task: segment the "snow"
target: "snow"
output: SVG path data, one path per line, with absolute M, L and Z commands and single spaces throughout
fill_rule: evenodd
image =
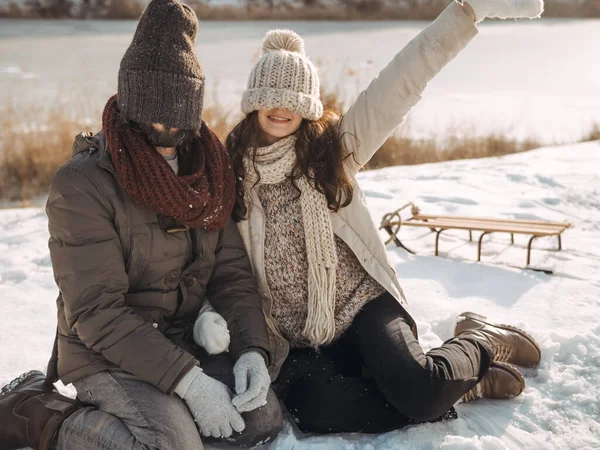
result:
M 358 178 L 377 224 L 383 214 L 413 200 L 424 212 L 569 221 L 574 225 L 564 233 L 563 251 L 556 252 L 554 239 L 542 239 L 533 245 L 532 266 L 550 268 L 554 275 L 519 269 L 525 262 L 525 237 L 517 238 L 514 246 L 506 235 L 492 235 L 484 246 L 483 263 L 475 263 L 476 243 L 469 243 L 464 232 L 448 232 L 439 240 L 442 258 L 433 256 L 433 234 L 424 229 L 403 228 L 400 234 L 405 244 L 419 253 L 415 257 L 391 245 L 387 247 L 419 326 L 421 343 L 427 350 L 450 338 L 457 313 L 470 310 L 486 315 L 494 321 L 516 325 L 529 331 L 543 348 L 540 367 L 523 370 L 527 385 L 524 394 L 512 400 L 482 400 L 457 406 L 459 418 L 451 422 L 419 425 L 380 435 L 301 436 L 289 423 L 270 447 L 275 450 L 334 449 L 390 450 L 395 449 L 600 449 L 600 146 L 599 142 L 549 148 L 504 157 L 391 168 L 361 173 Z M 56 291 L 47 246 L 47 221 L 42 206 L 29 208 L 0 210 L 0 312 L 0 386 L 29 369 L 44 369 L 54 340 Z M 74 392 L 70 386 L 61 390 L 71 396 Z
M 588 132 L 592 124 L 600 120 L 600 60 L 597 56 L 600 39 L 600 20 L 544 20 L 534 21 L 485 22 L 479 25 L 480 33 L 461 54 L 430 83 L 424 97 L 411 113 L 407 132 L 414 137 L 439 137 L 446 134 L 499 132 L 519 138 L 535 137 L 545 144 L 573 142 Z M 239 111 L 239 101 L 266 30 L 279 27 L 290 27 L 304 36 L 307 53 L 319 66 L 324 84 L 340 90 L 341 96 L 350 101 L 366 86 L 403 46 L 429 23 L 423 22 L 268 22 L 201 22 L 197 38 L 197 52 L 207 79 L 206 105 L 218 102 L 227 110 Z M 0 102 L 17 100 L 18 106 L 41 105 L 43 97 L 54 103 L 58 94 L 61 101 L 81 107 L 82 99 L 96 111 L 92 115 L 95 121 L 108 97 L 115 92 L 119 64 L 137 24 L 132 21 L 40 21 L 0 20 Z

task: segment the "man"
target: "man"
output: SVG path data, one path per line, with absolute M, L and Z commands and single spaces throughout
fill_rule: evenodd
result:
M 193 49 L 198 22 L 191 8 L 174 0 L 152 0 L 139 22 L 133 41 L 120 64 L 117 95 L 109 99 L 103 114 L 103 130 L 95 136 L 80 135 L 75 142 L 73 158 L 58 171 L 51 184 L 47 206 L 50 236 L 49 246 L 56 281 L 59 288 L 57 345 L 47 378 L 37 371 L 26 373 L 3 389 L 0 399 L 0 448 L 13 449 L 29 446 L 35 449 L 202 449 L 200 434 L 248 445 L 273 437 L 282 425 L 282 413 L 270 386 L 268 366 L 272 354 L 256 282 L 236 226 L 229 218 L 235 199 L 235 180 L 229 158 L 220 142 L 201 119 L 205 78 Z M 193 327 L 199 312 L 209 309 L 207 298 L 226 320 L 231 337 L 228 355 L 210 356 L 194 343 L 193 336 L 212 352 L 216 350 L 201 329 L 208 322 L 219 335 L 216 347 L 226 347 L 227 330 L 216 313 L 209 313 Z M 59 376 L 64 384 L 74 383 L 78 401 L 60 395 L 52 384 Z

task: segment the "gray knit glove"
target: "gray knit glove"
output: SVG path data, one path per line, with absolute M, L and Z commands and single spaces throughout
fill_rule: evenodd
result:
M 224 437 L 230 437 L 234 431 L 239 432 L 245 430 L 245 424 L 241 416 L 232 404 L 229 390 L 226 385 L 204 374 L 199 367 L 194 367 L 181 381 L 175 389 L 175 393 L 185 401 L 200 431 L 203 436 Z
M 271 382 L 270 376 L 267 369 L 264 357 L 258 351 L 248 351 L 239 357 L 233 369 L 235 380 L 236 391 L 237 395 L 232 399 L 232 403 L 240 413 L 251 411 L 265 405 L 269 387 Z
M 539 18 L 543 11 L 544 7 L 543 0 L 464 0 L 473 10 L 476 18 L 476 22 L 480 22 L 486 18 L 498 18 L 502 19 L 523 18 Z

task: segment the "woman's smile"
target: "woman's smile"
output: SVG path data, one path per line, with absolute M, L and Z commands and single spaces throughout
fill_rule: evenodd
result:
M 259 126 L 264 133 L 264 143 L 267 145 L 273 144 L 278 140 L 294 133 L 299 129 L 302 122 L 302 118 L 303 117 L 284 108 L 274 108 L 272 109 L 260 109 L 258 115 Z
M 271 121 L 276 124 L 284 124 L 289 122 L 293 119 L 275 115 L 268 115 L 267 118 Z

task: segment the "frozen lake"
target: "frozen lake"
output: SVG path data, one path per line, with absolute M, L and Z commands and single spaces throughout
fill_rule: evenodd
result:
M 520 137 L 534 136 L 548 143 L 575 140 L 588 130 L 593 122 L 600 122 L 600 20 L 542 20 L 538 21 L 483 23 L 479 36 L 429 86 L 422 101 L 413 111 L 409 120 L 410 132 L 418 136 L 451 132 L 485 132 L 493 130 Z M 216 99 L 228 108 L 236 109 L 253 61 L 257 57 L 264 34 L 269 29 L 280 27 L 292 28 L 305 38 L 308 55 L 320 65 L 322 77 L 327 84 L 338 87 L 350 101 L 406 43 L 428 24 L 424 22 L 245 22 L 202 22 L 197 40 L 197 50 L 207 77 L 208 104 Z M 115 92 L 118 66 L 135 28 L 135 22 L 61 21 L 0 21 L 0 101 L 22 104 L 53 101 L 59 96 L 90 104 L 92 109 L 100 110 L 109 94 Z

